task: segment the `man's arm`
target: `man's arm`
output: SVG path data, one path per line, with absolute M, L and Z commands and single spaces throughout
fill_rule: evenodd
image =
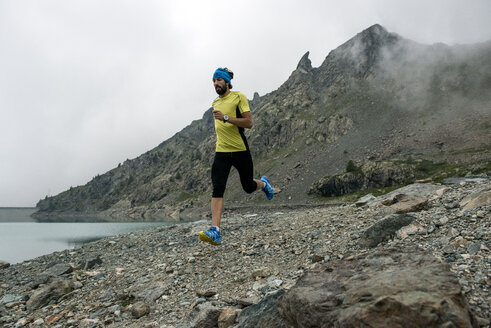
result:
M 252 112 L 243 112 L 242 114 L 243 118 L 229 117 L 228 122 L 228 123 L 233 124 L 239 127 L 244 128 L 252 128 L 253 124 L 251 113 Z M 222 113 L 218 110 L 213 110 L 213 115 L 215 119 L 221 120 L 223 121 L 224 114 Z

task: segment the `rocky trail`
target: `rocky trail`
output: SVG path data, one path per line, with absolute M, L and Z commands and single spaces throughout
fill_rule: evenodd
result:
M 197 233 L 209 225 L 206 220 L 105 238 L 77 248 L 54 253 L 14 265 L 0 264 L 0 327 L 324 327 L 335 326 L 353 327 L 376 322 L 394 324 L 408 313 L 415 318 L 404 327 L 486 327 L 490 325 L 491 238 L 491 180 L 487 176 L 451 181 L 447 185 L 415 184 L 378 198 L 368 197 L 355 204 L 338 205 L 330 207 L 302 208 L 255 213 L 230 214 L 222 220 L 223 244 L 217 247 L 199 242 Z M 412 311 L 418 306 L 421 311 Z

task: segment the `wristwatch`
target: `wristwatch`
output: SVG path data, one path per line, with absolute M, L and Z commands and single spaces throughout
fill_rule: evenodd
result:
M 224 115 L 223 119 L 224 123 L 227 123 L 229 119 L 229 116 L 228 115 Z

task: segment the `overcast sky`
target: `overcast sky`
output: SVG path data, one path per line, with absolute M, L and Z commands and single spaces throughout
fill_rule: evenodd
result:
M 448 44 L 481 42 L 491 39 L 491 0 L 467 1 L 445 0 L 403 1 L 251 0 L 245 1 L 175 0 L 155 1 L 89 0 L 72 1 L 64 0 L 0 0 L 0 206 L 32 206 L 47 195 L 55 195 L 73 186 L 82 185 L 126 160 L 134 158 L 153 148 L 179 131 L 194 120 L 200 119 L 216 95 L 211 83 L 211 76 L 216 67 L 229 67 L 235 72 L 234 89 L 242 91 L 250 99 L 256 91 L 261 95 L 274 91 L 287 79 L 304 53 L 308 51 L 314 67 L 319 66 L 330 51 L 371 25 L 378 23 L 401 36 L 423 43 L 443 42 Z

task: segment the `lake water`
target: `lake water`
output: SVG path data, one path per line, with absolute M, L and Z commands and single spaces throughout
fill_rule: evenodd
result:
M 22 262 L 36 257 L 71 248 L 105 237 L 136 231 L 153 228 L 164 225 L 172 225 L 176 222 L 144 222 L 104 223 L 38 223 L 29 216 L 36 210 L 28 208 L 0 208 L 0 260 L 8 262 L 12 264 Z

